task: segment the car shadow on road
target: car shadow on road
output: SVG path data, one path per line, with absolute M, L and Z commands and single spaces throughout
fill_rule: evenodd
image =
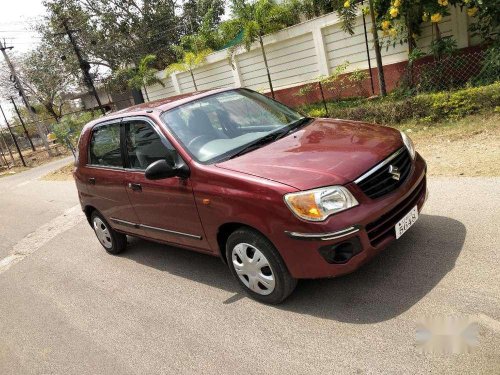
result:
M 301 280 L 293 294 L 282 304 L 276 308 L 338 321 L 361 324 L 381 322 L 398 316 L 413 306 L 435 287 L 454 267 L 456 261 L 463 247 L 466 235 L 466 228 L 461 222 L 447 217 L 427 215 L 421 215 L 418 223 L 401 238 L 377 256 L 371 262 L 352 274 L 333 279 L 311 280 Z M 233 303 L 244 297 L 236 282 L 220 259 L 197 253 L 136 239 L 130 239 L 129 249 L 122 256 L 144 265 L 228 291 L 235 294 L 223 303 Z

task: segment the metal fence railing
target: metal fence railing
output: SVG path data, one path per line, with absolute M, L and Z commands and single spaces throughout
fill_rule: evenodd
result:
M 459 52 L 438 57 L 431 56 L 422 58 L 414 62 L 409 63 L 402 77 L 398 86 L 399 89 L 407 89 L 411 93 L 416 94 L 428 92 L 433 92 L 454 90 L 470 86 L 475 86 L 487 84 L 500 80 L 500 69 L 499 64 L 500 54 L 497 49 L 492 48 L 488 50 L 459 51 Z

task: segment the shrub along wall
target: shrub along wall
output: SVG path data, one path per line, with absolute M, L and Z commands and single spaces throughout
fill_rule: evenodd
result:
M 464 89 L 455 91 L 424 94 L 406 98 L 398 98 L 394 96 L 377 99 L 362 99 L 332 102 L 328 103 L 328 114 L 326 114 L 321 103 L 299 107 L 298 109 L 312 117 L 325 117 L 349 119 L 384 124 L 396 124 L 411 120 L 418 120 L 430 122 L 440 120 L 460 118 L 484 110 L 500 110 L 500 81 L 490 85 Z

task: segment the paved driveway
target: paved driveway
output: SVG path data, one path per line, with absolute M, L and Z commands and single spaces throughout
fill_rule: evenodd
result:
M 354 274 L 331 280 L 302 281 L 290 299 L 276 307 L 262 305 L 243 296 L 223 264 L 215 258 L 131 238 L 129 250 L 121 256 L 106 255 L 79 211 L 74 183 L 41 181 L 33 173 L 0 179 L 1 260 L 15 251 L 17 258 L 9 267 L 0 267 L 0 374 L 154 374 L 200 373 L 213 374 L 297 374 L 434 373 L 439 374 L 500 373 L 500 277 L 499 267 L 500 179 L 431 178 L 429 202 L 416 226 L 369 264 Z M 480 345 L 474 353 L 461 355 L 419 355 L 415 345 L 416 321 L 427 315 L 454 315 L 473 315 L 480 323 Z

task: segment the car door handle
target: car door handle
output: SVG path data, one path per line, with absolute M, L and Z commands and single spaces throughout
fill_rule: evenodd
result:
M 135 183 L 128 183 L 128 186 L 131 190 L 136 191 L 142 191 L 142 187 L 141 184 Z
M 89 178 L 88 181 L 90 185 L 95 185 L 96 183 L 96 179 L 94 178 Z

